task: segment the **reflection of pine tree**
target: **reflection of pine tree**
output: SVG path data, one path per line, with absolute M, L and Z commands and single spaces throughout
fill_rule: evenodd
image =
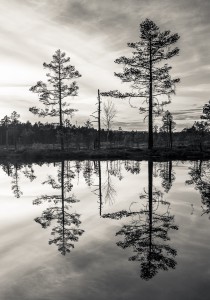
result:
M 16 163 L 14 164 L 8 163 L 2 165 L 2 168 L 5 173 L 12 178 L 11 185 L 12 190 L 16 198 L 21 198 L 19 197 L 23 194 L 21 190 L 20 189 L 19 183 L 20 175 L 21 170 L 23 169 L 22 173 L 24 174 L 26 178 L 28 178 L 31 182 L 37 177 L 34 175 L 34 171 L 33 168 L 31 164 L 26 164 Z
M 80 173 L 82 169 L 82 165 L 81 161 L 76 161 L 75 164 L 75 171 L 77 175 L 77 185 L 79 183 L 79 179 Z
M 57 221 L 57 226 L 53 227 L 51 234 L 53 238 L 49 240 L 49 244 L 56 244 L 60 253 L 64 255 L 71 250 L 74 246 L 73 242 L 78 241 L 79 237 L 83 234 L 84 230 L 79 229 L 81 222 L 79 219 L 80 215 L 76 213 L 70 213 L 69 210 L 71 206 L 69 205 L 78 202 L 74 195 L 66 197 L 66 194 L 71 191 L 72 187 L 71 179 L 74 178 L 74 174 L 71 170 L 68 162 L 62 162 L 59 169 L 58 174 L 58 178 L 57 182 L 53 177 L 49 176 L 47 181 L 43 182 L 52 186 L 52 188 L 60 191 L 60 194 L 50 195 L 44 195 L 34 200 L 33 204 L 41 204 L 46 201 L 52 205 L 50 207 L 43 211 L 42 216 L 35 219 L 36 222 L 40 223 L 43 228 L 50 226 L 52 221 Z
M 24 175 L 32 182 L 36 177 L 34 174 L 34 170 L 31 164 L 26 165 L 24 166 L 25 168 L 23 172 Z
M 175 174 L 172 168 L 172 161 L 168 161 L 160 163 L 160 167 L 159 174 L 162 179 L 162 186 L 167 194 L 171 188 L 173 183 L 175 179 Z
M 191 179 L 186 181 L 186 184 L 190 185 L 193 184 L 195 185 L 195 189 L 200 191 L 201 198 L 202 202 L 204 206 L 203 208 L 202 206 L 203 211 L 203 214 L 209 214 L 210 212 L 210 164 L 209 162 L 200 160 L 201 161 L 195 161 L 190 169 L 189 176 L 190 174 Z
M 14 194 L 16 198 L 21 198 L 19 197 L 23 194 L 20 189 L 19 184 L 19 175 L 18 171 L 21 170 L 21 166 L 16 164 L 15 163 L 13 170 L 12 168 L 12 173 L 11 178 L 12 176 L 11 186 Z
M 141 195 L 139 199 L 146 199 L 147 203 L 145 207 L 138 211 L 127 211 L 125 210 L 110 214 L 103 214 L 104 218 L 120 219 L 123 217 L 132 217 L 132 222 L 128 225 L 123 225 L 122 229 L 115 234 L 124 236 L 124 240 L 116 244 L 124 249 L 127 248 L 132 247 L 135 254 L 128 259 L 134 261 L 139 261 L 141 265 L 141 273 L 140 275 L 143 279 L 148 280 L 155 276 L 160 269 L 167 270 L 171 268 L 175 268 L 176 262 L 174 258 L 176 255 L 176 250 L 172 248 L 165 242 L 169 241 L 168 233 L 170 229 L 178 230 L 177 226 L 173 225 L 174 217 L 170 215 L 168 208 L 165 214 L 157 213 L 160 205 L 168 205 L 170 204 L 163 200 L 163 194 L 159 191 L 153 188 L 153 162 L 149 160 L 148 167 L 148 191 Z
M 92 177 L 93 173 L 93 169 L 92 162 L 88 160 L 89 161 L 85 161 L 84 163 L 83 170 L 83 175 L 85 179 L 85 181 L 88 185 L 89 186 L 93 185 L 93 181 Z

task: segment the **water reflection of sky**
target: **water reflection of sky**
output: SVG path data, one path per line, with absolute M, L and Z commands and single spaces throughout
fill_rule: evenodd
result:
M 169 230 L 170 243 L 177 251 L 176 259 L 177 263 L 175 270 L 171 269 L 167 271 L 160 270 L 151 280 L 145 281 L 140 278 L 140 270 L 138 261 L 127 261 L 133 252 L 131 248 L 122 249 L 115 244 L 123 237 L 114 235 L 125 224 L 129 224 L 129 218 L 123 218 L 119 220 L 100 218 L 98 198 L 93 192 L 94 186 L 98 184 L 98 177 L 93 171 L 92 186 L 87 186 L 82 172 L 72 180 L 73 186 L 71 192 L 81 201 L 72 205 L 72 210 L 81 215 L 81 227 L 85 232 L 75 244 L 75 248 L 67 256 L 62 256 L 57 250 L 55 245 L 48 245 L 51 231 L 50 227 L 44 229 L 34 221 L 49 204 L 32 205 L 33 200 L 43 194 L 59 194 L 59 190 L 53 191 L 49 185 L 43 183 L 49 175 L 57 177 L 58 166 L 53 164 L 40 166 L 33 165 L 36 177 L 32 182 L 19 170 L 19 183 L 22 194 L 20 198 L 15 198 L 11 186 L 11 178 L 1 170 L 0 175 L 1 204 L 0 215 L 1 224 L 0 231 L 1 240 L 0 251 L 0 300 L 7 300 L 20 299 L 24 300 L 67 299 L 161 299 L 208 299 L 210 294 L 209 287 L 209 281 L 210 265 L 209 261 L 210 245 L 210 222 L 207 214 L 202 216 L 202 205 L 199 190 L 195 190 L 193 185 L 187 185 L 185 181 L 189 179 L 189 162 L 172 164 L 176 179 L 168 193 L 164 193 L 164 199 L 170 202 L 170 214 L 175 216 L 174 222 L 179 226 L 179 230 Z M 140 201 L 139 196 L 148 185 L 147 162 L 141 162 L 141 170 L 139 174 L 135 174 L 125 171 L 124 166 L 121 167 L 123 179 L 119 180 L 117 176 L 111 175 L 111 182 L 116 192 L 114 197 L 114 201 L 103 203 L 102 214 L 112 213 L 127 209 L 132 205 L 132 209 L 137 209 Z M 105 186 L 107 179 L 106 162 L 101 162 L 102 174 L 102 192 L 105 193 Z M 161 179 L 158 175 L 152 179 L 155 186 L 161 189 Z M 69 164 L 74 169 L 74 161 Z

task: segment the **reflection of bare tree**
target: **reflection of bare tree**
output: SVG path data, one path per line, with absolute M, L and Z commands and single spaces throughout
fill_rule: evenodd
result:
M 27 178 L 32 182 L 36 177 L 34 174 L 34 170 L 31 164 L 26 164 L 16 163 L 12 164 L 8 162 L 8 163 L 2 165 L 2 168 L 5 173 L 12 178 L 11 185 L 12 190 L 16 198 L 21 198 L 19 197 L 23 194 L 21 190 L 20 189 L 19 182 L 20 178 L 20 174 L 21 170 L 22 172 L 25 176 Z
M 116 164 L 116 165 L 112 162 L 106 161 L 106 173 L 107 177 L 105 183 L 104 181 L 102 185 L 102 180 L 101 161 L 99 160 L 94 162 L 94 171 L 95 173 L 98 177 L 98 183 L 93 185 L 95 188 L 92 192 L 96 195 L 98 196 L 99 202 L 99 212 L 100 216 L 102 215 L 103 199 L 102 200 L 103 196 L 106 204 L 108 201 L 111 206 L 114 202 L 116 194 L 116 189 L 115 191 L 114 185 L 111 178 L 111 175 L 116 176 L 121 180 L 122 178 L 120 174 L 121 174 L 120 164 Z
M 174 216 L 171 216 L 169 210 L 169 203 L 163 200 L 163 194 L 158 190 L 153 187 L 153 161 L 148 161 L 148 191 L 145 191 L 139 198 L 146 201 L 146 204 L 142 210 L 132 211 L 132 203 L 129 210 L 124 210 L 114 213 L 102 215 L 105 218 L 120 219 L 123 217 L 132 217 L 129 225 L 123 225 L 122 229 L 115 234 L 124 236 L 124 241 L 120 241 L 116 244 L 124 249 L 127 248 L 132 247 L 135 254 L 128 259 L 132 261 L 139 261 L 141 265 L 141 271 L 140 275 L 142 279 L 148 280 L 155 276 L 159 269 L 166 270 L 175 268 L 176 262 L 174 258 L 176 255 L 176 250 L 174 249 L 166 242 L 170 240 L 168 234 L 169 230 L 172 229 L 178 230 L 177 226 L 173 224 Z M 167 206 L 166 213 L 161 213 L 158 211 L 162 205 Z
M 79 229 L 81 222 L 79 219 L 80 215 L 76 213 L 69 212 L 72 204 L 78 201 L 74 195 L 68 196 L 66 195 L 71 191 L 73 184 L 72 186 L 71 179 L 75 176 L 74 172 L 70 168 L 70 162 L 61 162 L 59 167 L 58 174 L 58 178 L 57 182 L 53 177 L 49 176 L 47 181 L 44 182 L 44 184 L 49 184 L 52 188 L 60 191 L 60 194 L 49 195 L 43 195 L 34 200 L 32 204 L 38 205 L 47 202 L 52 205 L 45 210 L 44 210 L 41 216 L 35 219 L 36 222 L 40 224 L 44 228 L 50 226 L 52 221 L 57 221 L 57 226 L 53 227 L 51 234 L 53 238 L 49 240 L 49 244 L 56 244 L 60 253 L 64 255 L 68 252 L 70 252 L 71 248 L 74 248 L 74 242 L 78 241 L 79 237 L 83 234 L 84 230 Z
M 105 202 L 109 202 L 110 206 L 111 205 L 114 203 L 116 194 L 116 190 L 115 189 L 112 181 L 108 163 L 108 160 L 106 163 L 106 170 L 107 178 L 104 184 L 103 183 L 103 188 L 105 200 Z
M 94 186 L 96 188 L 92 191 L 96 196 L 97 194 L 99 206 L 99 213 L 101 217 L 102 211 L 103 202 L 102 199 L 102 187 L 101 170 L 101 162 L 99 159 L 98 161 L 94 161 L 94 171 L 97 176 L 98 174 L 98 184 L 92 186 Z
M 193 162 L 193 165 L 189 168 L 190 170 L 189 174 L 191 178 L 191 179 L 186 181 L 186 184 L 190 185 L 194 185 L 196 190 L 199 190 L 201 196 L 201 200 L 204 206 L 202 207 L 203 211 L 203 214 L 209 214 L 210 212 L 210 162 L 199 160 L 201 161 L 197 161 Z
M 173 183 L 175 179 L 175 174 L 172 168 L 172 161 L 167 161 L 166 162 L 162 162 L 158 165 L 160 166 L 159 172 L 159 175 L 162 179 L 162 186 L 167 194 L 171 188 Z

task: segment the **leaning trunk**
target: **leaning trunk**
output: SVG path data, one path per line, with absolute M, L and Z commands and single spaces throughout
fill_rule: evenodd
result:
M 58 73 L 59 79 L 59 111 L 60 127 L 60 139 L 61 149 L 63 152 L 64 148 L 63 132 L 62 112 L 62 99 L 61 84 L 61 76 L 60 65 L 60 61 L 59 64 L 59 75 Z

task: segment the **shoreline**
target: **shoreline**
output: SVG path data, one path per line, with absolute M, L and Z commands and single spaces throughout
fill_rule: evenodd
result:
M 121 149 L 117 148 L 107 149 L 94 149 L 96 150 L 88 149 L 78 150 L 72 149 L 61 151 L 62 150 L 42 149 L 32 149 L 28 148 L 22 150 L 6 149 L 0 149 L 0 162 L 23 161 L 37 162 L 38 161 L 42 162 L 64 160 L 128 160 L 148 160 L 150 159 L 159 161 L 160 160 L 191 160 L 210 159 L 210 149 L 204 149 L 201 153 L 201 151 L 195 149 L 191 146 L 192 147 L 176 147 L 172 149 L 164 148 L 154 148 L 153 150 L 132 148 L 125 148 Z

